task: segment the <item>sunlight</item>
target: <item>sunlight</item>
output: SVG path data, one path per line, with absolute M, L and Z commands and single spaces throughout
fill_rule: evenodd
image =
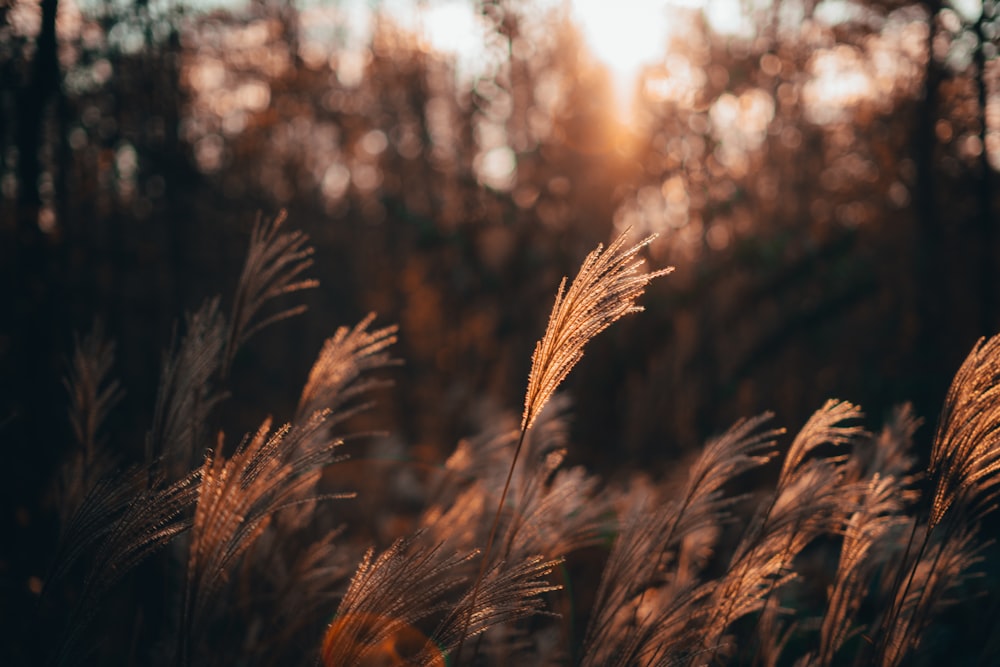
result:
M 667 15 L 667 4 L 661 0 L 635 0 L 625 3 L 612 3 L 605 0 L 573 0 L 572 7 L 574 17 L 579 23 L 585 38 L 594 55 L 611 70 L 615 92 L 616 111 L 622 121 L 630 119 L 633 93 L 642 66 L 664 59 L 668 34 Z
M 421 10 L 422 35 L 433 49 L 440 52 L 454 54 L 463 59 L 477 58 L 482 48 L 484 29 L 471 3 L 455 0 L 445 2 L 435 3 Z
M 691 11 L 702 11 L 710 28 L 719 35 L 746 36 L 752 32 L 752 26 L 738 0 L 630 0 L 616 4 L 605 0 L 571 0 L 570 5 L 588 46 L 596 58 L 609 69 L 613 80 L 617 117 L 624 123 L 632 122 L 634 95 L 640 73 L 644 67 L 661 63 L 668 57 L 668 45 L 672 35 L 683 31 Z

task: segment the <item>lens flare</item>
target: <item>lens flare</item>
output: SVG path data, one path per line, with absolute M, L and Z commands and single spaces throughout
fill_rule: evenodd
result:
M 344 655 L 342 642 L 353 643 L 348 654 L 358 657 L 356 664 L 368 666 L 391 667 L 402 667 L 414 663 L 410 660 L 427 647 L 428 637 L 411 625 L 375 614 L 355 613 L 338 617 L 332 622 L 325 635 L 323 643 L 323 664 L 327 667 L 340 667 L 334 664 L 334 655 Z M 398 626 L 387 636 L 375 643 L 369 643 L 364 640 L 365 635 L 376 634 L 379 628 L 385 627 L 394 623 Z M 421 663 L 431 667 L 447 667 L 443 654 L 439 652 L 428 660 Z

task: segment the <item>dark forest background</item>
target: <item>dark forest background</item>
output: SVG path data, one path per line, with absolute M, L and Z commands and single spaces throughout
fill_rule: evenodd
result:
M 749 38 L 715 35 L 698 11 L 677 9 L 671 20 L 682 24 L 662 63 L 645 68 L 636 88 L 636 119 L 625 127 L 615 118 L 610 77 L 590 53 L 565 9 L 542 10 L 517 0 L 477 1 L 491 62 L 473 77 L 457 76 L 455 57 L 435 52 L 383 13 L 364 49 L 314 38 L 311 10 L 291 0 L 258 0 L 233 10 L 207 10 L 176 3 L 23 1 L 0 3 L 0 439 L 4 461 L 0 563 L 3 627 L 31 595 L 31 577 L 41 577 L 56 525 L 48 494 L 55 469 L 70 446 L 64 376 L 75 332 L 87 332 L 98 319 L 118 344 L 115 373 L 128 393 L 111 417 L 116 451 L 125 459 L 141 455 L 161 362 L 180 315 L 214 293 L 231 294 L 255 216 L 287 209 L 291 225 L 308 233 L 317 249 L 308 314 L 260 334 L 233 370 L 234 397 L 220 408 L 230 428 L 249 432 L 267 413 L 286 420 L 315 353 L 334 329 L 376 311 L 379 324 L 400 324 L 394 384 L 357 426 L 392 434 L 375 440 L 379 453 L 436 465 L 490 413 L 519 409 L 535 340 L 541 335 L 559 278 L 573 274 L 587 251 L 631 225 L 637 234 L 660 232 L 649 253 L 652 267 L 677 266 L 674 274 L 650 285 L 642 313 L 598 337 L 566 385 L 574 413 L 571 457 L 608 476 L 641 467 L 658 476 L 736 418 L 774 409 L 778 422 L 796 428 L 830 396 L 858 402 L 876 425 L 895 404 L 910 400 L 928 422 L 917 435 L 926 448 L 949 381 L 975 340 L 1000 328 L 996 181 L 1000 160 L 1000 20 L 995 0 L 971 17 L 940 0 L 843 2 L 835 22 L 823 1 L 781 0 L 750 12 L 756 31 Z

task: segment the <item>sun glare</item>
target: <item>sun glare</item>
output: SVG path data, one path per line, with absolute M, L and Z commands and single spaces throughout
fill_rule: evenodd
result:
M 661 0 L 633 0 L 615 3 L 604 0 L 572 0 L 573 15 L 579 23 L 585 39 L 596 58 L 606 65 L 611 72 L 615 89 L 617 112 L 624 121 L 630 115 L 632 98 L 639 72 L 644 65 L 662 60 L 665 55 L 668 32 L 666 3 Z
M 473 58 L 477 56 L 482 43 L 484 29 L 480 24 L 474 8 L 469 3 L 458 0 L 436 3 L 422 9 L 423 34 L 433 48 L 441 52 L 455 54 L 463 58 Z
M 631 120 L 633 100 L 640 72 L 644 66 L 665 60 L 671 28 L 671 9 L 701 7 L 711 8 L 709 0 L 623 0 L 619 2 L 608 0 L 568 0 L 569 10 L 594 58 L 608 69 L 614 89 L 616 114 L 624 124 Z M 455 56 L 460 78 L 474 74 L 490 59 L 483 39 L 490 29 L 476 10 L 475 5 L 467 0 L 438 0 L 426 3 L 392 2 L 392 17 L 398 24 L 414 29 L 427 49 Z M 365 3 L 360 0 L 351 0 L 344 5 L 355 12 L 364 13 Z M 535 0 L 540 10 L 558 5 L 562 0 Z M 724 3 L 738 0 L 715 0 Z
M 641 72 L 647 66 L 667 63 L 670 56 L 668 52 L 672 34 L 683 30 L 692 11 L 702 11 L 710 27 L 720 35 L 741 34 L 747 25 L 736 0 L 560 0 L 532 0 L 540 11 L 560 6 L 568 7 L 573 20 L 579 28 L 587 47 L 597 61 L 607 68 L 613 88 L 615 115 L 624 126 L 633 121 L 633 106 Z M 477 75 L 490 65 L 492 59 L 485 41 L 490 27 L 469 0 L 440 0 L 410 3 L 405 0 L 390 2 L 393 21 L 415 32 L 426 49 L 454 56 L 458 77 L 463 80 Z M 345 0 L 345 8 L 365 16 L 366 0 Z

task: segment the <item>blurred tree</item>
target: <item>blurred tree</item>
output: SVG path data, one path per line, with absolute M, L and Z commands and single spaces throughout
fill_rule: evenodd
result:
M 1000 19 L 997 2 L 993 0 L 983 0 L 978 16 L 973 26 L 976 41 L 973 50 L 973 60 L 976 70 L 976 80 L 979 127 L 979 184 L 978 193 L 980 248 L 981 320 L 981 330 L 985 336 L 996 330 L 998 323 L 996 283 L 997 278 L 995 253 L 997 237 L 994 228 L 997 219 L 993 212 L 993 168 L 990 160 L 989 95 L 988 63 L 997 57 L 997 38 L 1000 34 Z
M 598 339 L 566 386 L 577 404 L 574 454 L 597 466 L 622 466 L 624 452 L 661 468 L 737 417 L 773 408 L 792 427 L 831 395 L 856 400 L 877 415 L 901 400 L 915 399 L 919 414 L 933 415 L 950 375 L 975 337 L 998 326 L 995 172 L 999 153 L 996 1 L 987 0 L 978 15 L 939 0 L 877 0 L 845 3 L 781 0 L 751 11 L 737 34 L 720 34 L 704 12 L 671 8 L 672 37 L 636 83 L 634 120 L 616 118 L 610 74 L 591 53 L 568 4 L 544 9 L 527 0 L 471 0 L 482 50 L 476 67 L 433 47 L 424 35 L 387 11 L 374 14 L 370 36 L 353 34 L 342 6 L 261 0 L 230 8 L 142 2 L 85 4 L 19 1 L 0 5 L 0 263 L 11 304 L 0 317 L 0 425 L 27 475 L 5 494 L 29 510 L 21 545 L 52 538 L 41 529 L 43 482 L 58 458 L 62 404 L 57 380 L 73 328 L 87 328 L 99 313 L 119 339 L 120 374 L 129 392 L 120 415 L 124 459 L 138 454 L 174 314 L 230 286 L 255 214 L 286 207 L 319 245 L 315 274 L 322 280 L 309 319 L 263 334 L 232 372 L 246 412 L 224 415 L 250 430 L 262 414 L 288 415 L 313 353 L 327 334 L 371 310 L 402 325 L 396 390 L 361 425 L 392 430 L 418 459 L 437 461 L 485 415 L 516 407 L 555 286 L 595 244 L 627 226 L 661 235 L 650 251 L 653 265 L 679 267 L 646 296 L 647 313 Z

